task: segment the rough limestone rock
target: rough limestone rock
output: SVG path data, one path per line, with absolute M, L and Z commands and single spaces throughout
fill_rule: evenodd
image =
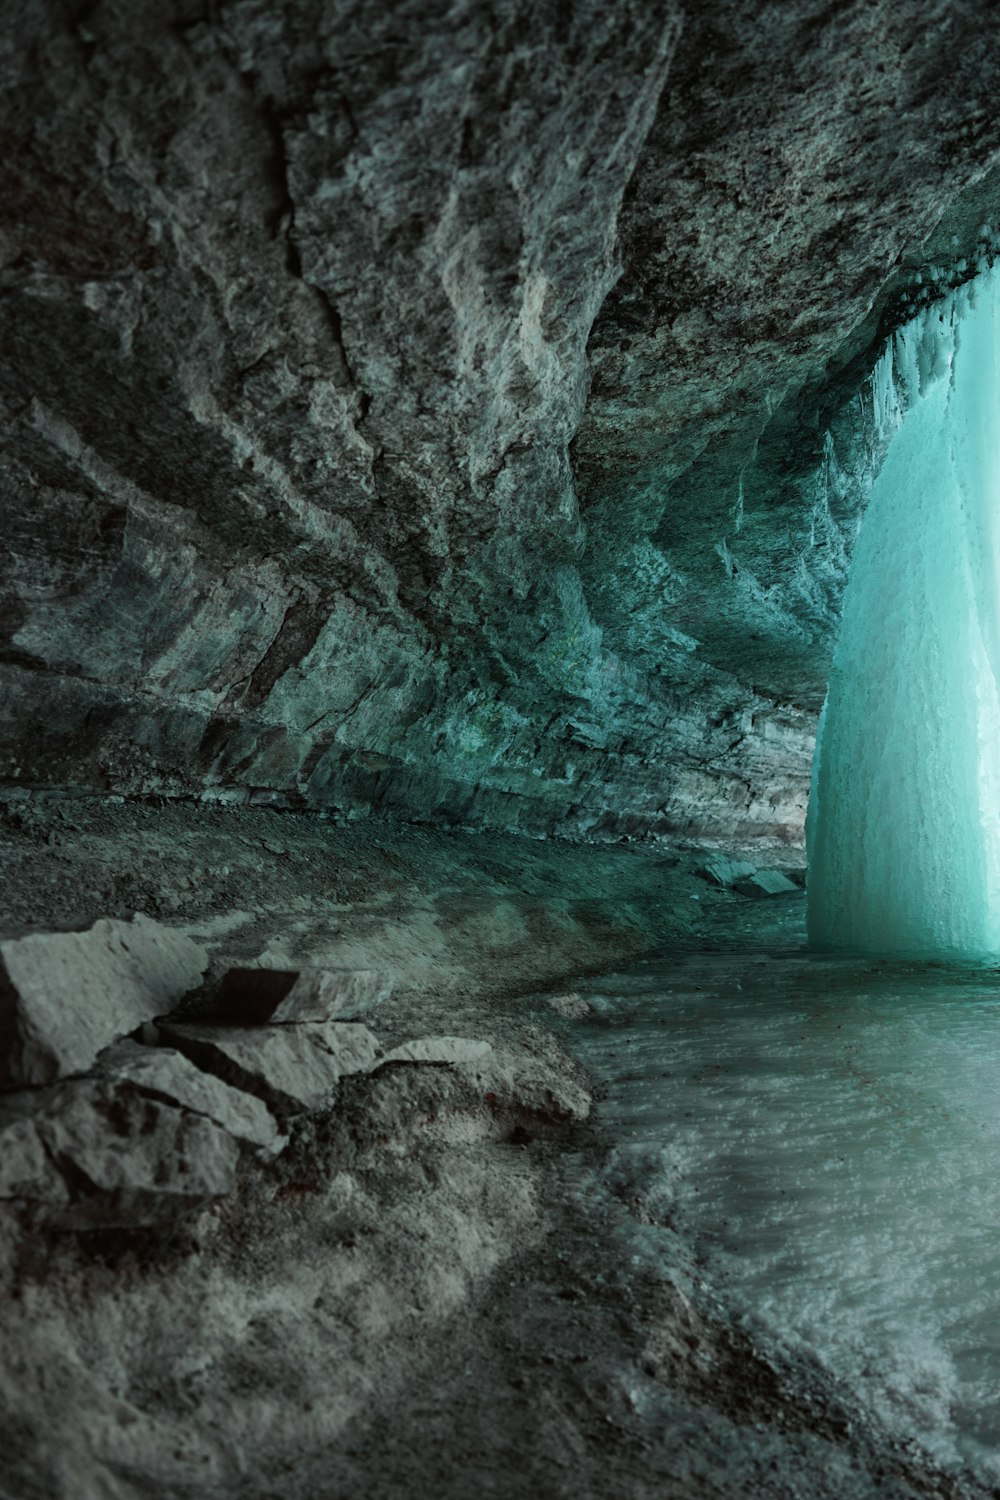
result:
M 232 1191 L 239 1154 L 238 1144 L 229 1133 L 204 1116 L 180 1109 L 112 1079 L 88 1078 L 61 1083 L 49 1089 L 8 1095 L 0 1103 L 0 1144 L 20 1152 L 13 1168 L 4 1168 L 4 1196 L 22 1198 L 33 1205 L 50 1223 L 62 1228 L 138 1227 L 170 1221 Z M 40 1143 L 53 1171 L 41 1169 L 32 1141 Z M 52 1171 L 63 1180 L 55 1185 Z
M 244 1024 L 278 1024 L 355 1019 L 368 1014 L 392 992 L 392 977 L 378 970 L 323 969 L 281 970 L 261 968 L 232 968 L 224 975 L 212 1008 L 214 1018 Z
M 360 1023 L 330 1022 L 270 1027 L 245 1028 L 165 1023 L 159 1028 L 164 1039 L 186 1054 L 194 1063 L 242 1090 L 253 1093 L 281 1114 L 297 1113 L 327 1104 L 340 1077 L 370 1070 L 382 1055 L 375 1035 Z
M 621 0 L 618 4 L 415 0 L 360 9 L 344 0 L 106 0 L 80 7 L 18 0 L 0 52 L 2 182 L 0 416 L 5 526 L 0 694 L 0 778 L 29 785 L 242 799 L 608 837 L 641 834 L 800 836 L 811 747 L 857 523 L 878 451 L 857 391 L 885 335 L 933 267 L 960 279 L 990 245 L 1000 196 L 1000 37 L 991 0 L 747 1 Z
M 194 941 L 138 913 L 130 922 L 102 919 L 85 932 L 38 933 L 0 943 L 0 1089 L 39 1086 L 88 1069 L 103 1048 L 165 1010 L 200 982 L 207 961 L 203 951 Z
M 98 1064 L 101 1074 L 211 1119 L 235 1138 L 272 1154 L 281 1149 L 285 1141 L 273 1116 L 262 1101 L 254 1095 L 230 1086 L 219 1078 L 198 1068 L 183 1054 L 170 1048 L 150 1047 L 127 1040 L 115 1045 L 102 1054 Z
M 414 1039 L 391 1049 L 382 1060 L 381 1066 L 396 1063 L 409 1063 L 447 1065 L 462 1065 L 481 1061 L 492 1053 L 493 1047 L 485 1041 L 451 1036 L 435 1036 Z

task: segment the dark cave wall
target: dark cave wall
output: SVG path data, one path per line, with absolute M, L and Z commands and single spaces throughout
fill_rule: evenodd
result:
M 944 253 L 966 255 L 991 204 L 1000 133 L 993 109 L 1000 49 L 986 4 L 647 4 L 357 4 L 226 0 L 209 7 L 178 4 L 20 5 L 3 37 L 2 380 L 5 630 L 0 775 L 6 782 L 127 794 L 203 794 L 601 836 L 678 832 L 704 837 L 798 836 L 811 741 L 865 481 L 877 456 L 855 391 L 897 289 L 942 247 L 927 240 L 958 197 L 967 206 Z

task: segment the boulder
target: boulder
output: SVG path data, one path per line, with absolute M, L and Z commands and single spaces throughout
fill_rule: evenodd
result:
M 284 970 L 264 968 L 231 968 L 223 977 L 213 1007 L 213 1016 L 225 1021 L 245 1025 L 269 1023 L 280 1024 L 356 1019 L 368 1014 L 389 995 L 393 986 L 392 977 L 382 971 L 367 969 L 318 969 Z
M 411 1063 L 445 1065 L 458 1065 L 481 1061 L 492 1053 L 493 1047 L 485 1041 L 449 1036 L 438 1036 L 414 1039 L 391 1049 L 380 1062 L 379 1066 L 385 1066 L 391 1063 Z
M 0 1089 L 42 1086 L 89 1068 L 103 1048 L 165 1010 L 199 984 L 207 962 L 204 951 L 189 938 L 138 913 L 131 921 L 102 919 L 82 932 L 41 932 L 0 942 Z
M 101 1074 L 213 1120 L 237 1139 L 272 1154 L 280 1150 L 285 1143 L 273 1115 L 258 1097 L 231 1086 L 218 1077 L 199 1068 L 180 1052 L 171 1048 L 143 1046 L 129 1039 L 117 1043 L 101 1055 L 98 1065 Z
M 48 1089 L 8 1095 L 0 1107 L 0 1144 L 13 1163 L 4 1165 L 4 1195 L 33 1203 L 47 1221 L 61 1228 L 143 1227 L 168 1221 L 209 1203 L 233 1189 L 239 1153 L 237 1141 L 213 1121 L 150 1096 L 123 1082 L 99 1076 L 64 1082 Z
M 328 1101 L 338 1080 L 346 1075 L 370 1070 L 382 1056 L 376 1036 L 363 1024 L 340 1021 L 250 1028 L 194 1024 L 164 1023 L 159 1028 L 163 1038 L 188 1056 L 193 1062 L 237 1088 L 253 1093 L 282 1115 L 316 1108 Z

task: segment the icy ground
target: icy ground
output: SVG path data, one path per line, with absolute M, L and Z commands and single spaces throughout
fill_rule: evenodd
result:
M 579 986 L 593 1011 L 572 1025 L 574 1051 L 605 1082 L 604 1127 L 617 1141 L 614 1172 L 649 1205 L 671 1247 L 686 1240 L 729 1313 L 756 1344 L 780 1357 L 813 1355 L 901 1438 L 918 1442 L 939 1464 L 988 1485 L 1000 1482 L 1000 1131 L 1000 972 L 811 955 L 804 948 L 801 903 L 746 911 L 741 938 L 719 938 L 719 948 L 651 962 Z

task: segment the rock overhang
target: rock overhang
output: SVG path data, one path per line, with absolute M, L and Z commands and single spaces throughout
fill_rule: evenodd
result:
M 877 453 L 855 396 L 885 330 L 905 314 L 902 293 L 933 265 L 968 274 L 997 205 L 998 128 L 990 106 L 1000 58 L 985 6 L 750 5 L 578 7 L 417 4 L 373 10 L 361 29 L 338 4 L 233 2 L 212 8 L 96 5 L 86 16 L 25 4 L 7 98 L 20 149 L 7 163 L 5 450 L 8 514 L 5 780 L 133 794 L 215 795 L 608 837 L 671 833 L 795 838 L 853 535 Z

